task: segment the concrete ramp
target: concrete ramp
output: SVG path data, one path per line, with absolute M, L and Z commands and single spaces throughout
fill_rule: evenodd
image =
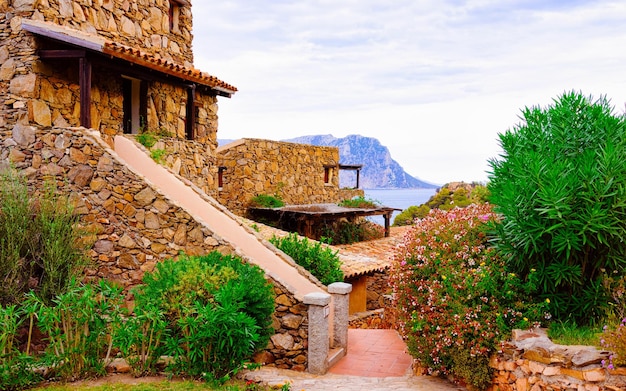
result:
M 120 159 L 124 161 L 128 168 L 140 175 L 159 189 L 162 193 L 203 223 L 215 234 L 231 244 L 238 252 L 250 262 L 259 266 L 270 276 L 282 284 L 293 293 L 297 299 L 302 300 L 304 296 L 310 293 L 327 293 L 324 289 L 302 274 L 292 265 L 276 253 L 251 232 L 244 227 L 230 215 L 208 201 L 186 184 L 165 168 L 154 161 L 132 141 L 122 136 L 116 136 L 114 140 L 114 149 Z

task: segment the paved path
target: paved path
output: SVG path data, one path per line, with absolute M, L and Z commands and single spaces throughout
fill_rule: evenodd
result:
M 314 375 L 307 373 L 264 367 L 256 371 L 248 372 L 243 375 L 244 379 L 279 387 L 289 381 L 292 391 L 331 391 L 335 390 L 348 391 L 413 391 L 417 390 L 430 391 L 453 391 L 460 390 L 467 391 L 467 389 L 453 384 L 445 380 L 429 376 L 421 376 L 405 375 L 401 377 L 387 377 L 383 378 L 332 374 L 320 375 Z
M 412 358 L 406 353 L 406 346 L 395 330 L 380 330 L 350 329 L 348 337 L 348 355 L 343 358 L 324 375 L 314 375 L 306 373 L 268 367 L 263 367 L 258 370 L 243 373 L 243 379 L 272 386 L 277 388 L 289 382 L 292 391 L 324 391 L 331 390 L 360 391 L 364 390 L 371 391 L 386 390 L 397 391 L 414 390 L 447 391 L 467 390 L 442 379 L 429 376 L 413 376 L 411 369 Z

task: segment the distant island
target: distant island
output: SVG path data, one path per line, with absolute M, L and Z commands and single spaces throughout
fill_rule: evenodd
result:
M 282 141 L 320 146 L 333 146 L 339 148 L 340 164 L 353 165 L 360 164 L 364 165 L 360 174 L 360 187 L 366 189 L 418 188 L 429 189 L 439 188 L 441 186 L 420 180 L 410 175 L 392 158 L 388 148 L 382 145 L 376 138 L 366 137 L 358 135 L 351 135 L 341 138 L 337 138 L 331 135 L 312 135 L 283 140 Z M 340 186 L 345 187 L 355 185 L 354 171 L 341 171 L 340 176 Z M 217 142 L 220 146 L 232 141 L 224 139 Z

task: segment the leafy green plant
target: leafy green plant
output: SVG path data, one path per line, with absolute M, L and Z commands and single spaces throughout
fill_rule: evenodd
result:
M 123 311 L 121 289 L 101 280 L 99 285 L 82 284 L 72 281 L 65 293 L 58 294 L 49 305 L 30 291 L 24 304 L 25 310 L 31 320 L 36 319 L 38 328 L 46 335 L 48 343 L 44 360 L 53 370 L 54 374 L 63 380 L 73 380 L 90 376 L 97 376 L 105 374 L 105 368 L 111 355 L 118 320 Z
M 362 196 L 358 196 L 351 199 L 345 199 L 341 201 L 338 205 L 343 207 L 352 208 L 357 208 L 372 209 L 378 207 L 379 202 L 374 200 L 368 199 Z
M 53 182 L 46 183 L 37 196 L 30 196 L 25 179 L 14 170 L 10 169 L 0 172 L 0 272 L 4 277 L 3 284 L 0 284 L 0 304 L 19 303 L 28 289 L 33 288 L 39 296 L 48 302 L 56 295 L 65 291 L 70 280 L 79 276 L 88 262 L 86 255 L 86 244 L 82 237 L 82 232 L 79 225 L 79 216 L 74 213 L 68 198 L 59 194 Z
M 622 245 L 626 232 L 626 126 L 624 116 L 616 116 L 606 97 L 595 100 L 573 91 L 562 95 L 546 108 L 534 107 L 522 110 L 523 122 L 498 136 L 503 152 L 499 159 L 491 159 L 490 187 L 491 199 L 503 221 L 498 225 L 496 246 L 506 255 L 507 263 L 511 270 L 525 277 L 533 270 L 537 271 L 541 296 L 551 300 L 550 310 L 557 320 L 570 318 L 580 325 L 596 322 L 605 317 L 609 308 L 609 295 L 602 283 L 602 272 L 623 274 L 626 269 L 626 246 Z
M 313 242 L 305 238 L 300 239 L 297 234 L 289 234 L 288 236 L 281 238 L 274 236 L 270 239 L 271 243 L 294 259 L 295 262 L 306 269 L 325 285 L 337 282 L 343 281 L 343 273 L 340 268 L 341 263 L 336 251 L 324 246 L 319 242 Z
M 0 331 L 0 390 L 19 390 L 24 389 L 37 383 L 42 380 L 42 376 L 34 371 L 35 362 L 33 357 L 27 354 L 20 352 L 16 345 L 16 339 L 19 327 L 24 319 L 22 310 L 14 305 L 4 307 L 0 306 L 0 324 L 2 324 Z
M 426 217 L 416 222 L 407 235 L 404 243 L 395 255 L 390 276 L 390 283 L 394 292 L 398 323 L 401 332 L 406 338 L 409 351 L 418 362 L 431 373 L 452 374 L 479 388 L 484 388 L 491 378 L 487 359 L 499 346 L 513 328 L 526 328 L 544 319 L 546 303 L 533 303 L 532 296 L 536 287 L 536 279 L 533 273 L 523 280 L 517 275 L 506 271 L 504 262 L 489 244 L 489 230 L 497 218 L 489 204 L 478 205 L 474 204 L 462 209 L 454 209 L 450 211 L 434 210 Z
M 122 355 L 130 367 L 134 376 L 143 376 L 157 373 L 158 361 L 163 351 L 163 345 L 168 330 L 165 315 L 158 306 L 151 305 L 145 305 L 136 307 L 132 316 L 128 317 L 121 321 L 115 342 L 119 348 Z
M 28 241 L 32 231 L 31 208 L 26 180 L 13 169 L 8 169 L 0 173 L 0 273 L 3 277 L 3 282 L 0 286 L 0 305 L 20 302 L 22 294 L 26 291 L 28 278 L 32 272 L 32 260 L 28 260 L 27 256 L 29 251 Z
M 158 138 L 155 134 L 147 132 L 142 132 L 144 133 L 137 134 L 136 139 L 140 144 L 147 148 L 150 148 L 155 145 L 158 140 Z
M 277 208 L 284 206 L 285 204 L 279 196 L 276 195 L 260 194 L 251 199 L 249 205 L 252 207 Z
M 200 257 L 181 256 L 177 261 L 169 260 L 159 263 L 153 272 L 145 274 L 143 284 L 133 291 L 136 301 L 135 312 L 147 314 L 147 308 L 158 309 L 163 315 L 165 328 L 158 339 L 162 344 L 155 341 L 151 348 L 147 345 L 145 351 L 151 350 L 156 355 L 159 351 L 174 358 L 174 362 L 168 369 L 174 373 L 209 379 L 224 380 L 240 369 L 245 361 L 257 350 L 265 348 L 273 331 L 271 316 L 274 310 L 274 299 L 272 286 L 264 277 L 263 271 L 256 266 L 246 264 L 239 258 L 214 252 Z M 134 351 L 138 351 L 141 341 L 135 337 Z M 149 322 L 161 322 L 153 317 L 148 317 Z M 151 363 L 147 362 L 143 367 L 150 368 Z
M 165 158 L 167 155 L 167 151 L 164 149 L 155 149 L 150 151 L 150 156 L 153 160 L 159 164 L 163 164 L 165 162 Z

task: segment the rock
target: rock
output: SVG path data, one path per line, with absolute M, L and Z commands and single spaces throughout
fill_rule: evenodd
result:
M 113 251 L 114 245 L 111 241 L 107 240 L 98 240 L 94 245 L 94 250 L 98 253 L 103 254 L 107 254 Z
M 292 336 L 288 334 L 274 334 L 271 338 L 272 343 L 278 348 L 280 349 L 291 350 L 294 345 L 294 340 Z
M 139 264 L 133 255 L 126 253 L 120 256 L 117 263 L 120 268 L 133 270 L 140 266 L 139 265 Z
M 300 316 L 292 314 L 288 314 L 284 316 L 283 317 L 281 322 L 284 327 L 290 329 L 298 329 L 303 320 L 304 319 Z
M 27 146 L 35 142 L 35 136 L 36 128 L 29 126 L 25 126 L 18 123 L 12 129 L 12 138 L 18 145 L 23 146 Z
M 75 184 L 80 187 L 84 187 L 91 182 L 94 173 L 92 168 L 87 165 L 78 165 L 80 166 L 75 166 L 70 169 L 68 175 L 68 179 Z
M 124 234 L 119 240 L 119 245 L 126 248 L 132 248 L 136 247 L 136 243 L 128 234 Z
M 137 193 L 134 197 L 136 202 L 141 206 L 146 206 L 150 204 L 156 197 L 156 195 L 153 190 L 149 187 L 145 187 L 144 189 Z

